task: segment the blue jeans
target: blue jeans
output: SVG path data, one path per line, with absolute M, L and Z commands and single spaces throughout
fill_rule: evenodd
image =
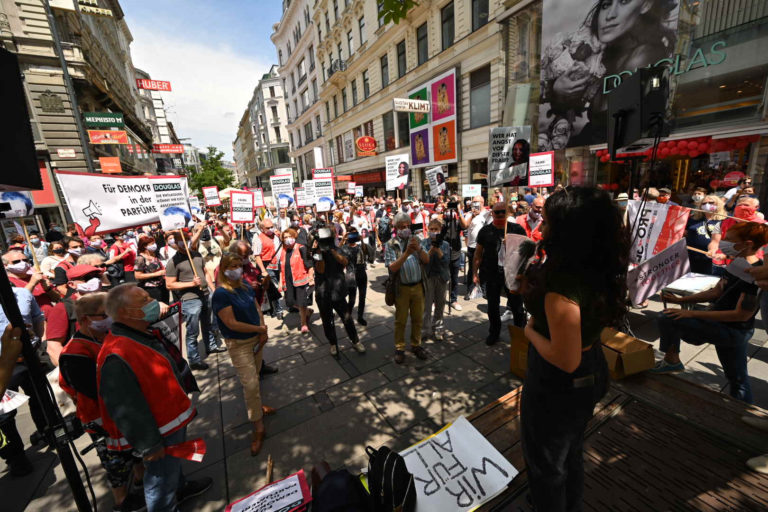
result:
M 176 512 L 178 509 L 176 501 L 176 494 L 183 486 L 185 482 L 181 467 L 182 459 L 165 455 L 163 458 L 153 461 L 144 461 L 145 471 L 143 480 L 145 499 L 148 512 Z M 186 441 L 186 426 L 178 431 L 164 438 L 165 447 Z
M 210 322 L 211 316 L 207 299 L 206 300 L 196 299 L 182 300 L 182 313 L 186 327 L 186 343 L 188 360 L 190 364 L 202 362 L 198 349 L 198 344 L 197 339 L 200 332 L 200 328 L 202 323 L 203 339 L 206 343 L 207 351 L 209 353 L 217 347 L 215 338 L 212 331 Z
M 457 302 L 457 291 L 458 287 L 459 271 L 462 266 L 461 256 L 451 260 L 449 265 L 450 275 L 450 304 Z
M 693 318 L 673 319 L 661 313 L 656 321 L 660 334 L 660 351 L 665 352 L 679 353 L 681 340 L 693 345 L 702 345 L 709 342 L 714 345 L 725 375 L 729 383 L 729 391 L 731 396 L 751 404 L 753 399 L 748 373 L 746 349 L 749 341 L 754 333 L 754 329 L 738 329 L 730 327 L 723 323 Z

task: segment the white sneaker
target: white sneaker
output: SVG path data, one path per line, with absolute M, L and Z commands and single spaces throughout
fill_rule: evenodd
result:
M 458 302 L 454 302 L 452 303 L 451 304 L 451 308 L 457 311 L 460 311 L 464 308 Z
M 514 315 L 513 315 L 512 311 L 508 310 L 501 316 L 501 322 L 503 323 L 511 321 L 514 319 Z
M 352 344 L 352 346 L 357 352 L 362 354 L 365 353 L 366 353 L 366 349 L 362 343 L 360 342 Z
M 754 471 L 764 474 L 768 474 L 768 455 L 763 455 L 754 457 L 746 461 L 747 466 Z
M 433 337 L 434 341 L 443 341 L 444 338 L 443 333 L 439 331 L 435 331 Z

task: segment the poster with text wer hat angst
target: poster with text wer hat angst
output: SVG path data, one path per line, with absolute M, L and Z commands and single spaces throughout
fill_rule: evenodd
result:
M 410 155 L 406 153 L 405 154 L 395 155 L 385 157 L 386 181 L 386 190 L 402 190 L 408 185 L 410 172 Z
M 677 25 L 680 0 L 542 0 L 542 27 L 538 151 L 543 152 L 571 147 L 605 143 L 607 134 L 607 95 L 621 83 L 621 79 L 638 69 L 651 66 L 673 57 L 677 39 Z
M 522 126 L 520 127 L 499 127 L 490 129 L 488 165 L 488 187 L 511 186 L 528 186 L 528 171 L 530 148 L 531 126 Z

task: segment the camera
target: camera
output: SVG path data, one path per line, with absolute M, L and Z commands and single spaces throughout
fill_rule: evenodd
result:
M 318 246 L 321 251 L 329 251 L 335 247 L 335 237 L 333 232 L 331 229 L 324 227 L 317 229 L 317 236 Z
M 437 236 L 431 239 L 431 244 L 433 247 L 437 247 L 439 248 L 444 240 L 444 238 L 443 233 L 439 233 Z
M 451 201 L 447 203 L 447 209 L 457 209 L 458 207 L 458 202 L 456 201 Z

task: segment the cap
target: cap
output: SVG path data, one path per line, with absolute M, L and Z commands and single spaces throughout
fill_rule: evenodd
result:
M 66 276 L 68 280 L 79 279 L 89 274 L 94 273 L 102 273 L 103 271 L 101 268 L 90 265 L 76 265 L 66 271 Z
M 626 193 L 620 193 L 616 198 L 617 201 L 622 200 L 628 200 L 628 194 Z
M 659 193 L 663 193 L 671 195 L 672 191 L 668 188 L 664 187 L 658 189 Z

